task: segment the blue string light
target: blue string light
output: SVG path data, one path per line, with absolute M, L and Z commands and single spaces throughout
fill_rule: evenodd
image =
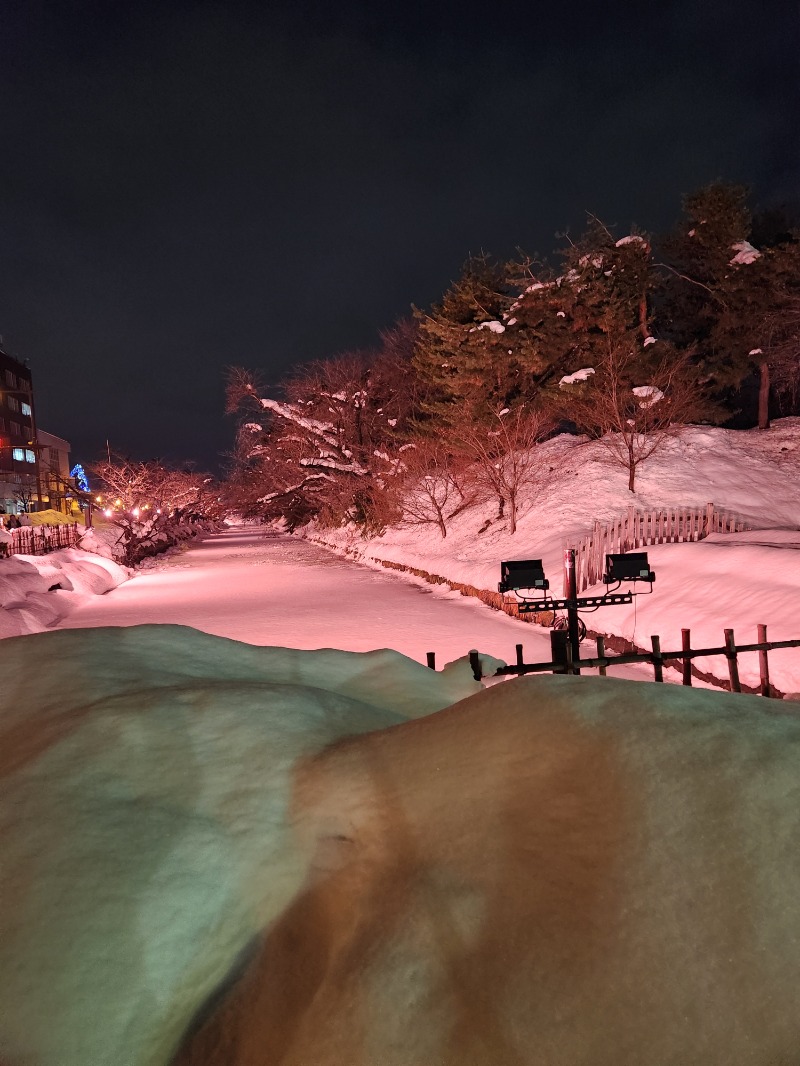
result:
M 88 479 L 81 464 L 76 464 L 70 472 L 70 477 L 75 480 L 79 489 L 85 492 L 89 492 L 90 490 Z

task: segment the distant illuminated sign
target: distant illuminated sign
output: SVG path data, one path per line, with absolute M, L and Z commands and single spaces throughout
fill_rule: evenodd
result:
M 76 464 L 70 472 L 70 477 L 74 479 L 79 489 L 85 492 L 89 492 L 90 490 L 88 479 L 81 464 Z

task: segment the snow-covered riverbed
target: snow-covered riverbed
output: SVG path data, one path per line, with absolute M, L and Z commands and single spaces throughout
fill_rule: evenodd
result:
M 419 586 L 391 572 L 381 572 L 356 564 L 296 537 L 267 534 L 261 527 L 235 528 L 208 538 L 144 571 L 103 597 L 93 597 L 67 616 L 61 624 L 63 628 L 169 623 L 188 625 L 208 633 L 252 644 L 311 649 L 328 647 L 351 651 L 391 648 L 424 664 L 427 651 L 435 652 L 438 667 L 475 649 L 507 661 L 513 660 L 515 643 L 522 643 L 528 661 L 550 659 L 548 631 L 515 621 L 457 593 L 437 587 Z

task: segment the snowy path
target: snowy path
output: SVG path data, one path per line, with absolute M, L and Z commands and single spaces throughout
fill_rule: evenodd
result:
M 527 662 L 550 659 L 549 633 L 490 610 L 478 602 L 438 587 L 418 586 L 394 574 L 362 567 L 312 544 L 290 536 L 266 535 L 261 528 L 233 529 L 211 537 L 143 572 L 108 594 L 76 609 L 62 624 L 62 628 L 135 625 L 145 623 L 177 623 L 251 644 L 309 649 L 332 647 L 356 652 L 388 647 L 424 663 L 427 651 L 435 651 L 438 667 L 475 649 L 512 662 L 515 643 L 522 643 Z

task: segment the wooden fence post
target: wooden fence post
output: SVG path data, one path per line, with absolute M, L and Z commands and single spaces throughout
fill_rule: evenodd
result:
M 516 656 L 516 663 L 517 667 L 523 667 L 524 663 L 523 652 L 523 644 L 515 644 Z
M 685 686 L 692 686 L 691 661 L 689 658 L 682 659 L 682 684 Z M 682 639 L 682 650 L 686 652 L 691 651 L 690 640 L 690 629 L 681 629 Z
M 607 672 L 605 661 L 605 655 L 604 638 L 602 635 L 598 635 L 596 639 L 597 649 L 597 656 L 599 660 L 601 660 L 598 667 L 600 676 L 606 676 Z
M 714 506 L 713 502 L 709 502 L 706 506 L 705 522 L 704 524 L 702 537 L 697 539 L 702 539 L 714 531 L 713 527 L 714 513 Z
M 478 651 L 473 649 L 469 653 L 469 660 L 472 670 L 475 681 L 480 681 L 482 677 L 482 670 Z
M 728 662 L 730 681 L 730 692 L 741 692 L 741 689 L 738 670 L 738 662 L 733 629 L 724 629 L 725 636 L 726 656 Z
M 570 675 L 577 673 L 574 663 L 572 644 L 568 638 L 565 645 L 566 657 L 566 668 L 565 672 Z
M 760 689 L 760 694 L 765 697 L 772 697 L 769 679 L 768 656 L 767 648 L 759 649 Z M 759 624 L 757 627 L 757 640 L 759 644 L 767 644 L 767 629 L 766 625 Z
M 663 661 L 661 657 L 660 640 L 660 636 L 654 635 L 651 638 L 653 655 L 654 675 L 654 681 L 663 683 Z
M 436 653 L 432 651 L 426 652 L 427 665 L 430 669 L 435 670 L 436 668 Z
M 571 673 L 571 648 L 569 644 L 569 633 L 565 630 L 550 630 L 551 654 L 552 661 L 556 664 L 553 671 L 555 673 Z

